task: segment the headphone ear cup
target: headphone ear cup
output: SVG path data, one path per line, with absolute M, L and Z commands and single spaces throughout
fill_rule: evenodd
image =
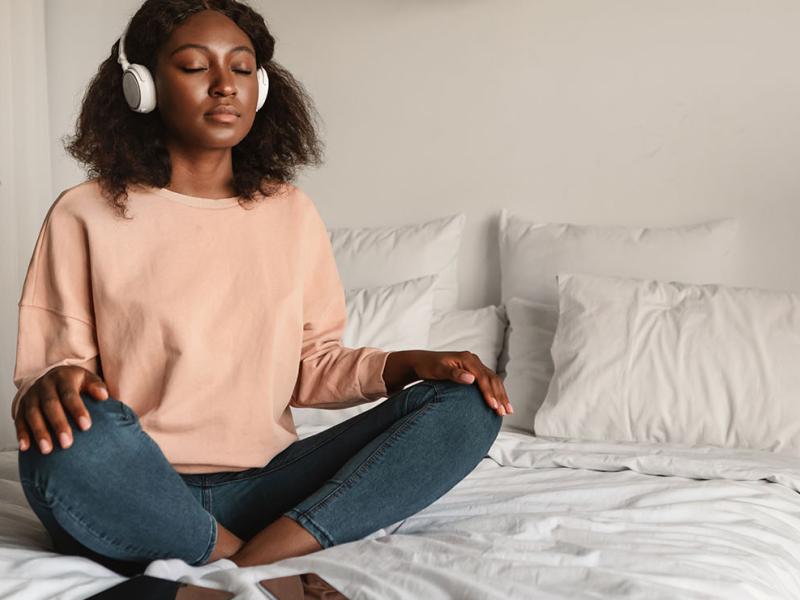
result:
M 269 80 L 267 72 L 264 67 L 260 67 L 257 72 L 258 86 L 258 97 L 256 111 L 260 110 L 267 98 L 269 87 Z
M 125 71 L 123 75 L 123 92 L 126 100 L 130 108 L 136 112 L 143 113 L 150 113 L 156 106 L 156 92 L 154 83 L 151 75 L 149 71 L 145 66 L 137 64 L 131 64 Z

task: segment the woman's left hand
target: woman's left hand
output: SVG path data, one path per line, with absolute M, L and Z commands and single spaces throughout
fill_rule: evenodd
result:
M 413 361 L 411 365 L 419 379 L 447 379 L 466 384 L 476 382 L 484 397 L 487 404 L 501 416 L 514 413 L 503 384 L 497 374 L 491 369 L 484 365 L 476 354 L 468 351 L 455 352 L 449 351 L 438 351 L 416 350 L 414 354 Z

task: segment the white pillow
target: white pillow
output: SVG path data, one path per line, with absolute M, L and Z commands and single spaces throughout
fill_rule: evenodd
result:
M 411 343 L 423 348 L 428 342 L 430 327 L 433 316 L 433 305 L 438 275 L 427 275 L 422 277 L 384 286 L 349 289 L 345 291 L 347 319 L 342 339 L 343 346 L 354 348 L 365 346 L 377 347 L 387 351 L 408 349 Z
M 481 308 L 456 310 L 443 313 L 434 313 L 431 325 L 429 343 L 425 349 L 436 351 L 470 351 L 477 355 L 483 364 L 496 372 L 498 359 L 502 348 L 507 321 L 505 309 L 502 305 L 489 305 Z
M 558 306 L 543 304 L 515 297 L 507 301 L 506 308 L 509 323 L 507 350 L 508 362 L 501 378 L 515 412 L 504 417 L 503 428 L 517 430 L 527 433 L 533 434 L 534 419 L 536 412 L 544 401 L 553 372 L 553 365 L 550 350 L 554 337 L 558 320 Z
M 345 290 L 347 318 L 341 344 L 352 349 L 366 346 L 380 348 L 386 351 L 393 351 L 423 348 L 428 344 L 430 328 L 433 312 L 433 303 L 438 275 L 428 275 L 386 286 Z M 291 408 L 295 425 L 332 425 L 369 409 L 386 398 L 381 398 L 375 401 L 344 409 Z
M 800 457 L 800 368 L 800 296 L 789 292 L 566 274 L 559 276 L 559 321 L 552 351 L 555 368 L 550 391 L 534 422 L 537 436 L 590 440 L 670 443 L 690 446 L 705 445 L 777 451 Z
M 682 227 L 665 228 L 601 227 L 570 224 L 548 224 L 531 222 L 502 209 L 499 222 L 499 248 L 501 268 L 501 301 L 505 303 L 514 296 L 552 305 L 557 305 L 556 273 L 575 272 L 600 275 L 686 281 L 693 283 L 735 283 L 737 265 L 733 251 L 738 226 L 735 218 Z
M 557 302 L 556 273 L 561 272 L 578 272 L 602 275 L 690 281 L 696 283 L 729 283 L 737 281 L 736 241 L 738 226 L 736 219 L 726 219 L 700 224 L 670 228 L 602 227 L 584 225 L 533 223 L 502 208 L 499 223 L 499 246 L 501 277 L 501 297 L 503 304 L 515 297 L 550 305 L 556 310 Z M 540 372 L 544 366 L 519 364 L 514 374 L 507 379 L 505 385 L 516 390 L 516 400 L 511 400 L 517 414 L 532 415 L 544 398 L 532 389 L 530 395 L 524 392 L 528 381 L 516 381 L 516 376 L 529 370 Z M 513 320 L 509 314 L 510 324 L 498 365 L 498 372 L 506 376 L 509 348 L 513 345 L 522 348 L 527 344 L 522 340 L 512 341 Z M 534 424 L 530 421 L 521 426 L 529 431 Z M 515 421 L 521 423 L 519 416 Z
M 328 231 L 339 274 L 345 289 L 373 287 L 392 284 L 426 275 L 440 274 L 434 293 L 434 311 L 455 310 L 458 299 L 458 256 L 466 217 L 463 213 L 449 216 L 413 225 L 367 228 L 335 228 Z

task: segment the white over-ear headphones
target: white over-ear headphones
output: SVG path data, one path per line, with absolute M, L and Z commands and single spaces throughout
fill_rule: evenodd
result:
M 138 64 L 129 64 L 124 49 L 124 40 L 127 28 L 119 40 L 118 55 L 118 63 L 123 67 L 123 93 L 130 108 L 136 112 L 143 113 L 150 113 L 156 106 L 156 89 L 151 73 L 145 66 Z M 260 66 L 257 72 L 258 87 L 257 112 L 264 104 L 268 95 L 269 85 L 269 79 L 265 68 Z

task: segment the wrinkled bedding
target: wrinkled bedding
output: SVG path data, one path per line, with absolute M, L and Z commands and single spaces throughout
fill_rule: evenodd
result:
M 352 599 L 521 598 L 644 598 L 795 599 L 800 597 L 800 461 L 768 452 L 670 446 L 555 441 L 502 430 L 487 456 L 465 479 L 427 508 L 364 539 L 270 565 L 242 569 L 226 559 L 195 568 L 179 560 L 157 560 L 148 565 L 147 574 L 235 592 L 237 599 L 263 599 L 256 580 L 310 571 L 320 574 Z M 81 599 L 119 583 L 124 578 L 88 559 L 54 554 L 45 531 L 26 504 L 16 473 L 16 452 L 1 452 L 0 457 L 0 599 Z M 307 427 L 299 431 L 301 438 L 322 429 Z

